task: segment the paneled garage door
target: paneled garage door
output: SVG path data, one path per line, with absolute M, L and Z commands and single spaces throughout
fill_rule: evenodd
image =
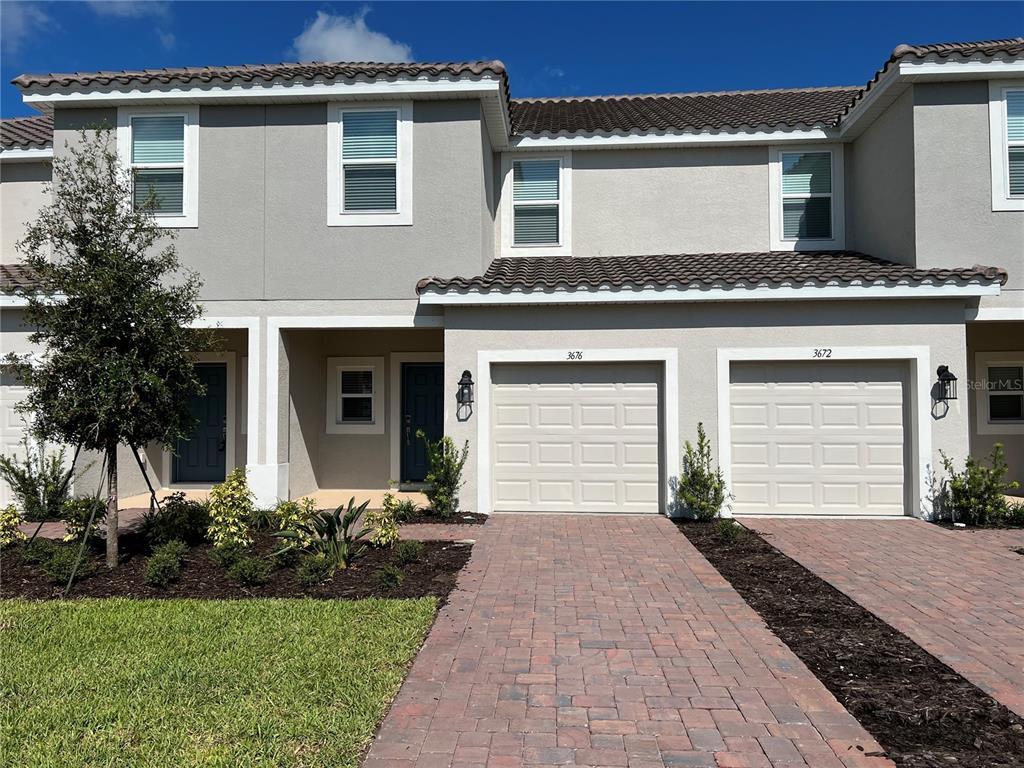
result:
M 0 454 L 11 456 L 16 455 L 20 457 L 23 453 L 21 443 L 25 431 L 22 414 L 16 412 L 15 407 L 25 395 L 26 389 L 22 386 L 3 384 L 0 388 Z M 0 506 L 5 506 L 13 501 L 10 489 L 5 481 L 0 480 Z M 5 381 L 11 377 L 4 376 Z
M 656 365 L 592 364 L 498 364 L 492 367 L 491 425 L 492 497 L 494 511 L 658 513 L 659 509 L 659 369 Z
M 823 361 L 811 363 L 732 363 L 730 384 L 733 514 L 813 514 L 904 515 L 905 451 L 904 419 L 905 363 L 872 361 L 838 362 Z

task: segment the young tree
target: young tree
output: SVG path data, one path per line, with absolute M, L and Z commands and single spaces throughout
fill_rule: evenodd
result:
M 157 201 L 152 193 L 143 205 L 133 205 L 133 179 L 120 165 L 109 130 L 82 131 L 79 143 L 53 162 L 52 202 L 41 210 L 17 247 L 37 281 L 27 292 L 26 320 L 36 328 L 29 339 L 41 349 L 34 363 L 10 354 L 5 361 L 23 378 L 29 392 L 19 409 L 30 415 L 37 436 L 104 453 L 107 485 L 107 566 L 114 569 L 118 564 L 117 447 L 123 443 L 135 451 L 153 441 L 170 450 L 195 427 L 187 401 L 202 390 L 193 365 L 194 354 L 210 347 L 210 333 L 188 328 L 202 313 L 197 303 L 200 281 L 189 271 L 175 284 L 179 266 L 173 243 L 159 249 L 158 241 L 174 237 L 156 224 L 153 213 Z

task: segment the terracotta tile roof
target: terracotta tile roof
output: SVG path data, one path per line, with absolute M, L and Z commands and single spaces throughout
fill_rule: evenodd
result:
M 506 71 L 502 61 L 488 61 L 423 63 L 342 62 L 317 62 L 195 67 L 20 75 L 10 82 L 21 88 L 161 84 L 221 83 L 286 80 L 311 80 L 364 79 L 410 77 L 452 77 L 494 75 L 506 80 Z
M 857 87 L 835 87 L 698 93 L 660 94 L 561 99 L 513 100 L 511 105 L 512 120 L 517 132 L 525 134 L 601 133 L 644 131 L 716 130 L 764 126 L 830 126 L 835 123 L 837 114 L 858 92 Z
M 13 118 L 0 120 L 0 145 L 4 148 L 41 148 L 52 144 L 53 136 L 53 122 L 51 117 L 45 116 L 35 116 L 37 117 Z
M 508 257 L 495 259 L 483 275 L 473 277 L 427 278 L 419 280 L 417 293 L 504 292 L 550 291 L 557 289 L 596 289 L 691 288 L 697 289 L 746 287 L 819 286 L 829 284 L 915 284 L 926 285 L 1006 282 L 1007 274 L 1002 268 L 979 266 L 955 269 L 919 269 L 851 251 L 825 252 L 717 253 L 608 257 Z
M 23 264 L 0 264 L 0 292 L 9 293 L 21 288 L 31 288 L 35 281 L 33 273 Z
M 852 100 L 840 112 L 838 117 L 840 121 L 853 110 L 856 105 L 894 65 L 905 59 L 926 59 L 930 57 L 943 60 L 951 57 L 968 58 L 978 57 L 985 58 L 1012 58 L 1024 55 L 1024 37 L 966 42 L 955 42 L 913 45 L 909 44 L 901 44 L 894 48 L 889 58 L 868 83 L 858 91 Z

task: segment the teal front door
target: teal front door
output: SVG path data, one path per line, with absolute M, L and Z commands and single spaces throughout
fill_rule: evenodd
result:
M 402 436 L 403 442 L 401 468 L 401 482 L 419 482 L 424 480 L 429 469 L 423 440 L 417 437 L 417 432 L 421 430 L 434 442 L 443 436 L 443 390 L 444 368 L 443 363 L 404 363 L 402 371 Z
M 194 432 L 188 439 L 178 441 L 172 463 L 172 483 L 219 483 L 225 479 L 226 456 L 226 411 L 227 389 L 226 363 L 198 363 L 196 367 L 198 378 L 206 387 L 205 394 L 191 397 L 189 404 L 190 411 L 197 422 Z

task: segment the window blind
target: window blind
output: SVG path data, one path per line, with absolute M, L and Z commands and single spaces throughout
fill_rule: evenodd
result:
M 347 212 L 397 211 L 397 163 L 398 147 L 397 138 L 398 114 L 394 109 L 370 112 L 342 112 L 343 209 Z
M 515 202 L 528 201 L 557 201 L 559 197 L 559 173 L 560 165 L 558 160 L 530 160 L 528 161 L 515 161 L 513 169 L 513 198 Z
M 180 116 L 158 116 L 154 117 L 137 117 L 132 119 L 132 164 L 141 164 L 184 163 L 184 118 Z
M 781 153 L 782 175 L 782 225 L 783 237 L 787 239 L 830 239 L 832 235 L 832 183 L 831 154 L 827 152 L 806 152 L 802 153 Z
M 527 246 L 554 245 L 559 244 L 560 188 L 560 163 L 558 159 L 514 160 L 513 167 L 513 209 L 514 215 L 513 244 Z
M 344 160 L 355 159 L 397 159 L 397 113 L 393 111 L 381 111 L 379 112 L 343 112 L 343 139 L 342 156 Z
M 782 188 L 783 194 L 828 194 L 832 193 L 831 170 L 831 155 L 827 153 L 784 153 L 782 157 L 783 174 L 782 179 Z
M 783 200 L 783 237 L 791 239 L 831 239 L 831 197 L 814 197 L 812 198 L 792 198 Z
M 1007 140 L 1011 143 L 1008 147 L 1008 164 L 1009 190 L 1011 195 L 1024 195 L 1024 90 L 1019 91 L 1007 91 L 1006 98 Z
M 155 196 L 155 206 L 153 210 L 154 215 L 183 215 L 183 170 L 177 169 L 135 169 L 134 176 L 133 203 L 136 209 L 141 208 L 147 201 L 151 193 Z

